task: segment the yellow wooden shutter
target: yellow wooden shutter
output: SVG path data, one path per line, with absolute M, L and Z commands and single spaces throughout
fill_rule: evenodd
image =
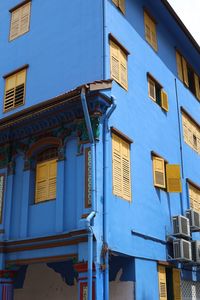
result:
M 191 208 L 198 212 L 200 212 L 200 190 L 196 189 L 195 187 L 190 184 L 189 185 L 189 190 L 190 206 Z
M 111 39 L 110 41 L 110 57 L 111 73 L 111 77 L 117 81 L 118 82 L 120 82 L 120 53 L 119 48 Z
M 56 198 L 56 185 L 57 169 L 57 160 L 51 160 L 53 161 L 49 161 L 49 176 L 48 180 L 49 178 L 48 187 L 48 199 L 52 199 Z
M 200 83 L 198 75 L 195 73 L 194 73 L 195 87 L 196 96 L 200 101 Z
M 7 78 L 6 77 L 5 87 L 4 104 L 4 111 L 8 110 L 14 107 L 15 92 L 16 80 L 16 74 L 15 74 L 11 76 Z
M 182 192 L 181 175 L 180 167 L 181 166 L 172 164 L 174 165 L 167 164 L 166 167 L 167 186 L 167 190 L 168 192 L 172 192 L 181 193 Z
M 123 52 L 124 51 L 120 49 L 120 82 L 123 87 L 127 90 L 128 88 L 128 80 L 127 76 L 128 78 L 127 62 L 127 55 Z
M 188 75 L 188 71 L 187 64 L 186 60 L 182 57 L 182 61 L 183 71 L 183 82 L 187 85 L 185 86 L 189 87 Z
M 36 203 L 42 201 L 47 200 L 48 196 L 48 175 L 49 171 L 48 168 L 48 164 L 46 161 L 45 163 L 41 163 L 37 164 L 36 171 L 36 190 L 35 201 Z
M 168 97 L 167 93 L 163 90 L 161 92 L 161 107 L 166 111 L 168 111 L 169 110 Z
M 26 69 L 25 69 L 17 73 L 16 74 L 16 80 L 15 97 L 15 106 L 16 106 L 20 105 L 24 103 L 25 91 L 26 72 Z
M 119 0 L 119 9 L 123 12 L 121 13 L 125 14 L 125 0 Z
M 180 270 L 176 269 L 173 269 L 173 290 L 174 298 L 172 299 L 176 300 L 180 300 L 182 299 L 181 292 L 181 283 L 180 274 Z
M 155 81 L 154 81 L 150 78 L 148 78 L 148 95 L 152 100 L 156 102 L 156 92 Z
M 11 19 L 10 32 L 9 40 L 12 40 L 18 36 L 20 31 L 20 16 L 21 14 L 19 9 L 18 9 L 14 11 L 13 11 L 11 15 Z
M 162 300 L 167 300 L 167 294 L 166 277 L 166 272 L 165 267 L 161 266 L 158 266 L 158 272 L 159 288 L 159 299 Z
M 131 199 L 131 182 L 130 165 L 130 147 L 129 143 L 125 142 L 126 141 L 121 140 L 121 144 L 122 162 L 122 169 L 123 187 L 123 198 L 130 201 Z
M 122 183 L 122 165 L 121 146 L 121 141 L 119 137 L 117 135 L 113 134 L 112 135 L 112 153 L 113 171 L 113 193 L 118 196 L 122 196 L 123 192 Z
M 183 74 L 182 63 L 182 59 L 180 54 L 176 51 L 176 58 L 177 66 L 178 76 L 181 81 L 183 81 Z
M 166 187 L 165 172 L 165 163 L 163 159 L 158 157 L 153 156 L 153 170 L 154 186 L 164 188 Z
M 35 199 L 35 203 L 56 198 L 56 187 L 57 167 L 57 160 L 55 159 L 51 160 L 37 164 L 36 171 L 36 185 L 35 192 L 36 190 Z
M 29 32 L 30 16 L 30 12 L 31 2 L 30 2 L 26 4 L 21 7 L 21 14 L 20 31 L 20 35 L 26 33 L 28 30 Z
M 144 19 L 145 31 L 145 35 L 146 39 L 151 46 L 157 51 L 157 42 L 156 25 L 155 23 L 146 12 L 144 12 Z

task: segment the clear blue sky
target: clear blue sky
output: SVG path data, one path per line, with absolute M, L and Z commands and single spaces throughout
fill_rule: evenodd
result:
M 181 19 L 191 33 L 198 43 L 200 46 L 200 0 L 167 0 L 174 9 Z

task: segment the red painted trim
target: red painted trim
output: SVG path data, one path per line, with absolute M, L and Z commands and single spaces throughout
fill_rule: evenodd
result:
M 89 278 L 86 276 L 84 277 L 80 277 L 79 276 L 78 281 L 84 280 L 87 280 Z M 94 279 L 96 279 L 96 276 L 91 277 Z
M 81 262 L 83 263 L 78 263 L 74 265 L 74 269 L 79 273 L 83 273 L 88 271 L 88 263 L 86 262 Z M 95 266 L 93 263 L 93 271 L 95 271 Z
M 9 279 L 10 278 L 14 278 L 14 277 L 16 273 L 15 271 L 4 270 L 0 270 L 0 278 L 5 278 L 3 279 L 8 278 Z

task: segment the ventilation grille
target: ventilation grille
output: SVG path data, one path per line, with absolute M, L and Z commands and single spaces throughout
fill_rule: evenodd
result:
M 200 213 L 197 212 L 192 209 L 186 211 L 186 216 L 189 220 L 190 222 L 190 226 L 192 231 L 200 231 Z
M 183 216 L 175 216 L 172 218 L 173 224 L 173 234 L 177 236 L 189 237 L 190 235 L 190 231 L 189 222 L 188 218 L 187 218 Z
M 192 260 L 191 251 L 191 243 L 188 241 L 182 239 L 178 239 L 173 241 L 173 247 L 174 259 L 181 261 L 190 261 Z

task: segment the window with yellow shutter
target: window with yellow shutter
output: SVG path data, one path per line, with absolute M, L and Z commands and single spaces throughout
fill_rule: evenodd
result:
M 177 69 L 178 77 L 185 85 L 196 97 L 199 101 L 200 99 L 200 76 L 196 73 L 192 67 L 180 53 L 179 51 L 176 51 L 176 57 Z
M 153 164 L 153 176 L 154 186 L 160 188 L 166 189 L 167 192 L 181 193 L 182 192 L 181 173 L 180 167 L 179 165 L 169 164 L 162 158 L 158 156 L 153 153 L 153 158 L 152 156 Z
M 189 114 L 182 110 L 182 118 L 183 134 L 185 143 L 186 143 L 195 151 L 199 154 L 200 154 L 200 126 Z
M 130 140 L 125 139 L 121 136 L 115 132 L 113 130 L 112 135 L 112 157 L 113 179 L 113 194 L 122 198 L 126 200 L 131 201 L 131 181 L 130 160 Z
M 153 78 L 153 76 L 148 73 L 147 72 L 148 88 L 148 94 L 149 98 L 158 104 L 163 110 L 167 111 L 169 110 L 168 97 L 167 93 L 164 91 L 160 83 Z
M 112 1 L 116 6 L 117 7 L 118 7 L 120 11 L 124 14 L 125 14 L 125 0 L 112 0 Z
M 11 14 L 11 18 L 10 31 L 9 39 L 10 41 L 20 36 L 29 31 L 30 23 L 30 15 L 31 5 L 31 1 L 27 2 L 27 0 L 25 4 L 22 4 L 10 10 Z
M 117 43 L 111 39 L 110 40 L 110 63 L 111 77 L 125 89 L 128 90 L 128 78 L 127 61 L 127 57 L 128 53 Z
M 43 202 L 43 201 L 55 199 L 56 197 L 56 189 L 57 167 L 57 149 L 55 148 L 51 148 L 39 154 L 37 158 L 36 171 L 35 193 L 35 203 Z
M 200 188 L 196 185 L 195 185 L 190 182 L 188 184 L 188 188 L 190 204 L 190 208 L 191 208 L 195 211 L 199 213 L 200 213 Z
M 167 287 L 166 274 L 166 270 L 164 266 L 158 266 L 158 277 L 159 293 L 159 299 L 162 300 L 167 300 Z
M 158 50 L 157 41 L 156 24 L 155 22 L 149 14 L 145 10 L 144 13 L 144 19 L 145 33 L 145 37 L 147 41 L 153 48 L 156 52 Z
M 22 69 L 19 70 L 19 71 L 12 73 L 9 75 L 4 76 L 5 80 L 5 84 L 4 103 L 4 110 L 5 112 L 11 109 L 13 109 L 24 104 L 25 98 L 26 77 L 26 68 Z

